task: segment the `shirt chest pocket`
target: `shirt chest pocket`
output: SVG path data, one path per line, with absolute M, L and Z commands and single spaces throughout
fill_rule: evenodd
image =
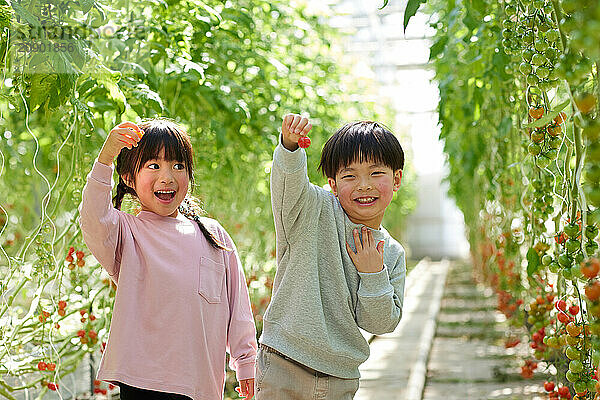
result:
M 225 265 L 205 257 L 201 257 L 198 279 L 198 293 L 209 303 L 221 303 L 225 284 Z

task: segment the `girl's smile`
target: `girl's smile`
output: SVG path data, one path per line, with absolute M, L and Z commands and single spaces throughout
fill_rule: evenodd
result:
M 189 185 L 189 178 L 185 163 L 175 160 L 165 160 L 164 155 L 164 149 L 161 149 L 157 158 L 146 161 L 136 176 L 134 182 L 125 180 L 129 186 L 133 187 L 142 206 L 142 211 L 150 211 L 162 216 L 167 216 L 176 217 L 178 212 L 177 209 L 187 194 Z

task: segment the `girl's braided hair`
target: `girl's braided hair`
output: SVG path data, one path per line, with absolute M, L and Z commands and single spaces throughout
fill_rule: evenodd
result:
M 119 180 L 113 200 L 115 209 L 120 210 L 124 196 L 128 194 L 137 198 L 136 190 L 126 184 L 122 176 L 129 177 L 133 180 L 144 164 L 149 160 L 156 159 L 163 148 L 165 160 L 183 162 L 186 168 L 191 185 L 193 185 L 193 150 L 189 135 L 174 122 L 164 118 L 154 118 L 143 122 L 137 126 L 145 132 L 137 146 L 131 149 L 123 148 L 117 158 L 116 170 L 119 175 Z M 200 217 L 205 213 L 197 201 L 187 195 L 178 209 L 185 217 L 196 222 L 207 241 L 216 249 L 230 250 L 211 233 L 202 222 Z

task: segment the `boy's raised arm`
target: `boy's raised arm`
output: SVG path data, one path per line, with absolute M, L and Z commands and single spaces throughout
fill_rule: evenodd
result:
M 274 152 L 270 183 L 271 183 L 271 198 L 276 230 L 279 236 L 288 238 L 295 232 L 301 232 L 304 224 L 311 220 L 307 213 L 312 213 L 317 205 L 318 194 L 315 186 L 310 184 L 307 174 L 307 164 L 305 151 L 300 149 L 297 142 L 300 137 L 306 136 L 312 127 L 307 118 L 294 114 L 289 114 L 284 117 L 282 125 L 282 133 L 280 137 L 280 143 Z

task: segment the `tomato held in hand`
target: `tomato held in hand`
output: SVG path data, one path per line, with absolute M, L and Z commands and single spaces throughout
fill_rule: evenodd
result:
M 311 142 L 310 138 L 306 137 L 308 136 L 303 136 L 298 139 L 298 146 L 302 148 L 307 148 L 310 146 Z

